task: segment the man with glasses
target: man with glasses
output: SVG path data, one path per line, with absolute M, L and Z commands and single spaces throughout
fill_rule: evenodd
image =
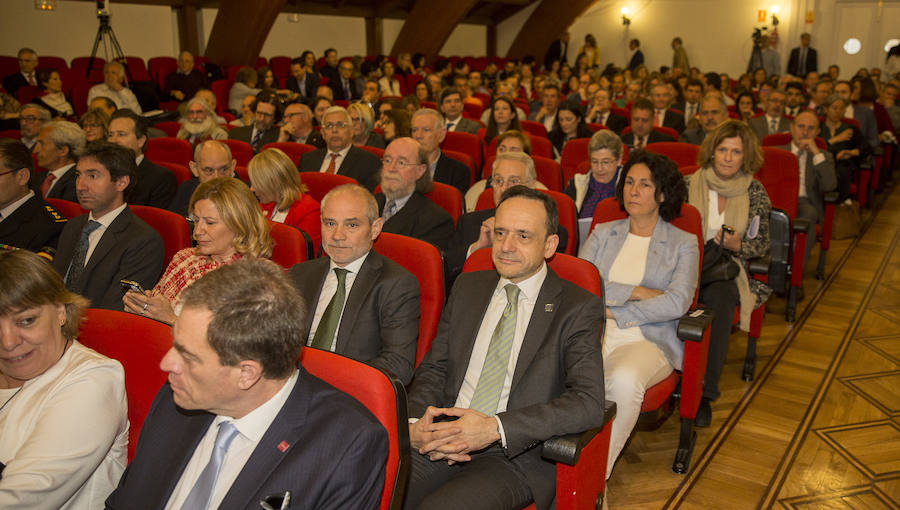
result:
M 19 71 L 4 77 L 2 83 L 4 88 L 11 96 L 16 97 L 18 88 L 25 86 L 41 86 L 37 81 L 35 70 L 38 64 L 38 57 L 35 51 L 29 48 L 21 48 L 17 55 Z
M 464 214 L 459 218 L 457 228 L 446 252 L 448 283 L 451 283 L 459 275 L 466 260 L 470 255 L 479 249 L 492 246 L 492 233 L 494 229 L 494 219 L 496 207 L 499 203 L 504 192 L 513 186 L 522 185 L 534 189 L 537 183 L 535 165 L 530 156 L 522 151 L 498 153 L 493 165 L 491 183 L 495 208 L 479 210 Z M 558 251 L 563 251 L 567 243 L 568 232 L 561 225 L 557 233 L 559 237 Z
M 411 122 L 413 138 L 420 143 L 428 156 L 428 169 L 433 181 L 456 187 L 464 196 L 470 185 L 470 170 L 466 165 L 442 153 L 440 146 L 447 133 L 443 116 L 437 110 L 426 108 L 415 111 Z
M 320 133 L 313 129 L 313 114 L 310 108 L 306 104 L 300 103 L 292 103 L 286 107 L 284 115 L 284 123 L 279 132 L 278 142 L 291 142 L 302 143 L 319 148 L 325 147 L 325 143 L 324 139 Z
M 258 94 L 250 107 L 254 114 L 253 125 L 238 127 L 232 130 L 229 135 L 230 139 L 240 140 L 250 144 L 255 155 L 266 144 L 278 141 L 280 131 L 276 124 L 281 120 L 281 101 L 274 92 L 264 91 Z
M 764 137 L 770 134 L 784 133 L 790 130 L 791 122 L 787 119 L 783 117 L 786 101 L 786 92 L 780 89 L 775 89 L 769 93 L 765 101 L 765 115 L 757 117 L 751 118 L 748 122 L 749 127 L 753 130 L 760 142 L 762 141 Z
M 194 177 L 181 183 L 174 198 L 167 209 L 183 216 L 187 216 L 190 197 L 199 185 L 217 177 L 234 177 L 234 171 L 236 163 L 232 156 L 230 148 L 224 143 L 214 140 L 210 140 L 199 143 L 196 147 L 194 153 L 194 160 L 189 164 L 190 170 Z
M 714 91 L 709 93 L 701 100 L 698 116 L 699 126 L 684 131 L 681 135 L 679 141 L 683 143 L 688 143 L 696 145 L 700 145 L 707 135 L 713 131 L 717 126 L 728 119 L 728 112 L 726 104 L 721 93 L 717 91 Z
M 453 221 L 448 213 L 424 195 L 432 190 L 432 179 L 428 169 L 428 157 L 424 148 L 414 138 L 397 138 L 386 147 L 382 161 L 381 184 L 382 193 L 376 195 L 380 216 L 384 220 L 383 231 L 413 237 L 431 243 L 442 251 L 446 250 L 453 231 Z
M 51 120 L 51 115 L 49 111 L 38 105 L 30 103 L 23 106 L 20 110 L 20 126 L 21 140 L 30 151 L 34 149 L 39 131 L 43 125 Z
M 346 109 L 340 106 L 332 106 L 325 111 L 322 117 L 322 128 L 321 132 L 325 143 L 325 148 L 305 153 L 299 158 L 298 169 L 302 172 L 317 172 L 337 174 L 353 178 L 361 185 L 373 192 L 378 183 L 381 161 L 373 154 L 352 144 L 352 128 L 350 114 Z

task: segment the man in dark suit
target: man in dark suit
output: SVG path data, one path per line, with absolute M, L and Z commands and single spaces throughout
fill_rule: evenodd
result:
M 748 125 L 754 132 L 758 140 L 762 143 L 763 138 L 770 134 L 784 133 L 790 130 L 791 121 L 783 117 L 786 100 L 786 93 L 780 89 L 775 89 L 769 93 L 765 101 L 765 115 L 752 118 L 748 121 Z
M 562 34 L 560 38 L 552 42 L 545 55 L 544 62 L 544 69 L 548 71 L 551 69 L 553 62 L 559 61 L 561 64 L 567 62 L 567 52 L 570 36 L 568 30 Z
M 541 458 L 540 443 L 555 435 L 584 431 L 602 424 L 604 398 L 603 365 L 599 337 L 605 307 L 599 298 L 556 276 L 544 261 L 555 253 L 557 213 L 554 200 L 541 192 L 517 185 L 506 192 L 497 210 L 493 234 L 493 261 L 497 270 L 463 274 L 457 280 L 441 318 L 441 324 L 431 349 L 417 371 L 409 392 L 409 416 L 420 418 L 410 425 L 410 445 L 421 454 L 413 454 L 406 508 L 521 508 L 532 499 L 540 510 L 549 508 L 555 494 L 555 464 Z
M 673 109 L 679 110 L 683 113 L 686 126 L 699 114 L 700 108 L 700 101 L 702 97 L 703 85 L 701 81 L 697 79 L 690 79 L 687 83 L 684 89 L 684 101 L 677 102 L 672 105 Z
M 445 122 L 441 114 L 433 109 L 424 108 L 416 111 L 411 120 L 412 137 L 420 144 L 427 154 L 428 162 L 428 170 L 434 182 L 438 182 L 452 186 L 459 190 L 462 196 L 468 190 L 470 181 L 470 170 L 466 165 L 441 153 L 440 145 L 446 136 Z
M 333 90 L 334 100 L 340 100 L 353 101 L 362 97 L 362 84 L 360 80 L 353 78 L 353 64 L 348 59 L 340 63 L 338 68 L 339 74 L 337 79 L 329 82 L 329 87 Z
M 611 102 L 610 92 L 605 89 L 600 89 L 595 92 L 592 105 L 587 117 L 587 122 L 598 123 L 604 125 L 617 134 L 620 135 L 622 131 L 628 124 L 628 120 L 624 117 L 615 114 L 611 112 L 612 100 Z
M 38 57 L 35 51 L 29 48 L 23 48 L 18 51 L 17 55 L 19 71 L 4 77 L 2 83 L 4 88 L 11 96 L 15 97 L 19 88 L 25 86 L 41 86 L 37 81 L 35 70 L 38 64 Z
M 320 82 L 318 75 L 306 72 L 303 58 L 299 57 L 291 60 L 290 66 L 291 76 L 286 83 L 287 89 L 297 94 L 299 99 L 303 101 L 308 101 L 315 97 Z
M 168 382 L 159 390 L 142 429 L 135 456 L 105 504 L 109 510 L 140 508 L 150 510 L 169 508 L 200 509 L 258 509 L 263 499 L 275 508 L 313 508 L 376 509 L 383 489 L 388 440 L 384 427 L 357 400 L 312 375 L 296 364 L 302 348 L 302 330 L 307 311 L 305 303 L 278 266 L 268 260 L 241 260 L 213 271 L 188 287 L 182 295 L 183 307 L 173 326 L 173 345 L 159 365 L 168 374 Z
M 121 280 L 133 280 L 148 290 L 155 285 L 163 269 L 164 252 L 162 239 L 158 233 L 130 211 L 124 200 L 136 171 L 133 152 L 108 142 L 92 142 L 81 154 L 76 165 L 79 204 L 90 212 L 68 221 L 62 232 L 53 266 L 62 275 L 68 289 L 91 299 L 91 307 L 123 310 Z
M 804 77 L 811 72 L 817 72 L 818 68 L 817 63 L 817 51 L 813 48 L 809 47 L 811 37 L 809 33 L 803 33 L 801 36 L 801 45 L 792 49 L 790 55 L 787 70 L 787 74 L 800 77 Z
M 623 143 L 631 150 L 644 148 L 649 143 L 668 141 L 676 141 L 668 135 L 653 130 L 653 117 L 654 109 L 653 104 L 648 100 L 644 99 L 640 99 L 634 102 L 631 111 L 631 131 L 621 137 Z
M 824 221 L 824 193 L 835 190 L 837 186 L 837 180 L 834 160 L 832 154 L 818 148 L 815 139 L 819 132 L 819 121 L 815 114 L 809 111 L 803 111 L 795 117 L 790 126 L 792 138 L 791 144 L 779 147 L 790 151 L 798 157 L 801 182 L 806 185 L 799 190 L 797 217 L 807 219 L 811 225 L 820 224 Z M 817 238 L 813 228 L 811 234 L 807 236 L 807 242 L 805 248 L 804 261 L 806 261 Z
M 722 123 L 728 120 L 728 111 L 723 96 L 720 92 L 716 91 L 708 94 L 701 100 L 699 112 L 696 126 L 690 129 L 686 129 L 680 136 L 679 141 L 696 145 L 701 145 L 706 136 L 713 131 Z
M 194 96 L 199 90 L 207 87 L 207 80 L 205 72 L 194 68 L 194 56 L 189 51 L 182 51 L 179 56 L 178 61 L 178 69 L 166 77 L 164 87 L 165 94 L 178 101 L 183 101 Z
M 320 172 L 335 173 L 353 178 L 360 184 L 372 192 L 378 183 L 381 162 L 377 156 L 363 149 L 355 147 L 352 143 L 352 130 L 349 112 L 345 108 L 338 106 L 331 106 L 324 112 L 322 119 L 322 135 L 325 141 L 326 148 L 308 152 L 303 154 L 298 163 L 299 172 Z
M 802 83 L 796 82 L 790 82 L 785 85 L 786 100 L 785 115 L 792 117 L 796 117 L 805 106 L 807 103 L 804 93 Z
M 189 168 L 194 177 L 183 182 L 179 186 L 175 196 L 167 209 L 180 215 L 187 216 L 192 194 L 200 184 L 219 177 L 235 177 L 236 160 L 232 156 L 229 146 L 217 140 L 209 140 L 199 143 L 194 151 L 194 161 L 190 161 Z
M 683 115 L 673 111 L 668 108 L 671 98 L 669 91 L 668 86 L 664 84 L 658 84 L 651 89 L 650 99 L 653 104 L 654 109 L 653 116 L 653 125 L 666 127 L 674 129 L 680 134 L 685 128 L 685 121 Z
M 313 146 L 317 148 L 325 148 L 325 141 L 321 134 L 313 128 L 313 112 L 306 104 L 298 102 L 289 104 L 285 109 L 284 116 L 284 124 L 280 129 L 277 142 L 287 142 L 302 143 Z
M 446 87 L 442 92 L 440 98 L 440 108 L 446 120 L 446 131 L 463 132 L 473 134 L 477 134 L 478 129 L 481 127 L 479 123 L 467 118 L 463 117 L 462 114 L 464 108 L 461 94 L 457 88 Z
M 532 111 L 528 119 L 542 123 L 548 133 L 552 131 L 556 125 L 556 121 L 557 113 L 560 102 L 560 89 L 558 84 L 547 80 L 544 84 L 541 94 L 541 107 L 536 111 Z
M 644 63 L 644 56 L 640 47 L 640 41 L 637 39 L 632 39 L 629 43 L 629 48 L 632 54 L 627 68 L 633 72 L 636 68 Z
M 456 230 L 445 255 L 448 283 L 452 283 L 460 273 L 468 256 L 479 249 L 492 246 L 496 207 L 499 203 L 504 192 L 513 186 L 522 185 L 534 189 L 537 181 L 535 166 L 531 157 L 523 152 L 499 152 L 493 164 L 491 182 L 495 208 L 479 210 L 464 214 L 459 218 Z M 564 251 L 568 238 L 568 233 L 564 227 L 559 226 L 557 233 L 559 240 L 557 247 L 558 251 Z
M 56 121 L 45 124 L 39 132 L 33 151 L 38 165 L 47 171 L 39 173 L 33 173 L 31 180 L 33 188 L 44 198 L 54 198 L 77 202 L 77 196 L 75 182 L 75 159 L 78 153 L 82 151 L 86 144 L 85 132 L 76 124 L 65 121 Z
M 339 74 L 338 67 L 339 61 L 337 51 L 333 48 L 329 48 L 324 51 L 325 64 L 319 69 L 320 73 L 323 77 L 328 78 L 329 82 L 333 82 L 339 80 Z
M 418 334 L 419 304 L 419 288 L 417 278 L 401 266 L 372 250 L 373 242 L 381 232 L 383 221 L 378 215 L 377 203 L 371 193 L 361 186 L 347 184 L 331 190 L 322 200 L 322 246 L 328 257 L 322 257 L 292 266 L 290 277 L 311 308 L 305 319 L 303 338 L 309 346 L 331 351 L 372 365 L 389 372 L 405 385 L 412 379 Z M 335 314 L 328 314 L 333 306 Z
M 448 213 L 425 196 L 432 188 L 431 176 L 428 170 L 427 156 L 421 145 L 412 138 L 399 138 L 390 143 L 385 150 L 380 183 L 382 192 L 376 195 L 380 215 L 384 220 L 383 231 L 413 237 L 431 243 L 442 251 L 446 250 L 454 228 L 453 220 Z
M 252 126 L 243 126 L 232 129 L 229 134 L 229 139 L 239 140 L 250 144 L 255 154 L 266 144 L 278 141 L 280 131 L 277 125 L 281 120 L 282 109 L 280 98 L 273 92 L 267 90 L 259 93 L 250 107 L 255 116 Z
M 33 170 L 33 161 L 27 148 L 18 140 L 0 139 L 0 244 L 33 251 L 39 251 L 56 248 L 59 236 L 67 219 L 42 199 L 40 195 L 29 188 L 30 175 Z
M 177 182 L 174 174 L 166 168 L 155 164 L 147 159 L 143 152 L 148 138 L 147 132 L 148 124 L 145 118 L 128 109 L 120 109 L 115 112 L 111 118 L 109 129 L 109 141 L 121 146 L 132 150 L 136 157 L 137 168 L 134 182 L 127 197 L 128 204 L 137 205 L 146 205 L 164 209 L 172 202 L 177 190 Z

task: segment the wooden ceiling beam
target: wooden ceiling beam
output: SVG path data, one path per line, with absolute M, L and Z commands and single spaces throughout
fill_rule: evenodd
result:
M 277 17 L 287 0 L 271 0 L 264 2 L 251 2 L 244 0 L 220 0 L 219 7 L 206 48 L 205 55 L 218 65 L 250 65 L 254 64 Z M 234 36 L 241 33 L 240 37 Z
M 391 55 L 396 55 L 403 52 L 414 53 L 419 52 L 424 54 L 429 60 L 436 57 L 454 29 L 466 16 L 479 0 L 457 0 L 453 1 L 439 0 L 416 0 L 397 38 L 391 51 Z

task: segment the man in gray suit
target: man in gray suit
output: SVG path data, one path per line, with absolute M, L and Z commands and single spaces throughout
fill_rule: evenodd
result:
M 446 131 L 463 132 L 473 134 L 477 134 L 478 129 L 481 127 L 479 123 L 467 118 L 463 117 L 462 114 L 464 108 L 461 94 L 456 88 L 448 87 L 441 92 L 440 101 L 440 109 L 446 120 Z
M 809 111 L 801 111 L 791 124 L 790 129 L 792 140 L 791 144 L 779 147 L 792 152 L 799 158 L 800 184 L 797 214 L 797 218 L 807 219 L 811 225 L 822 224 L 824 217 L 824 202 L 823 193 L 837 189 L 837 179 L 833 157 L 829 152 L 819 149 L 814 140 L 819 133 L 819 121 L 815 114 Z M 806 261 L 816 240 L 815 233 L 813 229 L 807 237 L 804 259 Z
M 517 185 L 505 193 L 496 213 L 492 259 L 496 270 L 465 273 L 458 278 L 444 310 L 433 346 L 417 371 L 409 392 L 409 416 L 420 418 L 409 426 L 410 445 L 419 452 L 413 456 L 406 508 L 518 509 L 533 500 L 540 510 L 549 508 L 555 494 L 555 464 L 541 458 L 540 443 L 556 435 L 598 427 L 603 421 L 604 388 L 603 367 L 599 338 L 605 307 L 598 297 L 555 275 L 544 262 L 554 254 L 558 241 L 555 233 L 558 215 L 554 201 L 541 192 Z
M 292 267 L 289 274 L 301 294 L 307 298 L 311 313 L 305 317 L 305 339 L 308 346 L 329 350 L 373 365 L 389 372 L 405 385 L 412 379 L 418 333 L 419 307 L 419 290 L 417 278 L 399 265 L 374 251 L 373 242 L 381 232 L 383 221 L 378 215 L 377 203 L 371 193 L 359 185 L 349 184 L 332 189 L 322 200 L 322 246 L 328 256 L 307 261 Z
M 707 134 L 715 130 L 720 124 L 728 119 L 728 112 L 724 97 L 719 91 L 709 93 L 702 99 L 697 119 L 689 124 L 689 128 L 682 133 L 679 139 L 680 142 L 701 145 Z
M 787 119 L 783 117 L 787 96 L 785 90 L 777 89 L 769 93 L 765 101 L 765 115 L 752 118 L 748 121 L 748 125 L 756 135 L 761 143 L 764 137 L 771 134 L 784 133 L 790 130 L 791 122 Z

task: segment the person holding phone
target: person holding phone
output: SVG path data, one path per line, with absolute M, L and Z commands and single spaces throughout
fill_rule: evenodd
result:
M 273 242 L 269 234 L 270 226 L 254 195 L 246 185 L 232 177 L 220 177 L 200 184 L 191 197 L 189 211 L 194 224 L 193 236 L 198 246 L 184 249 L 175 254 L 158 283 L 152 290 L 142 292 L 131 288 L 123 297 L 125 310 L 172 324 L 176 316 L 175 309 L 183 290 L 207 273 L 220 267 L 245 257 L 269 258 L 272 253 Z

